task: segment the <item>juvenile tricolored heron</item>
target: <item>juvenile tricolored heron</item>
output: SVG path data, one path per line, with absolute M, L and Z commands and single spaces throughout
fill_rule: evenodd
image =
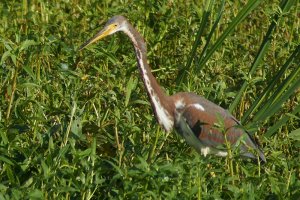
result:
M 171 96 L 166 95 L 153 75 L 147 61 L 147 51 L 145 41 L 135 28 L 131 25 L 125 17 L 121 16 L 113 16 L 106 24 L 103 29 L 90 39 L 80 46 L 80 50 L 89 45 L 107 36 L 120 31 L 124 32 L 132 41 L 135 51 L 140 73 L 154 112 L 157 120 L 162 127 L 169 133 L 174 127 L 180 135 L 185 139 L 187 143 L 196 149 L 197 151 L 205 156 L 208 154 L 214 154 L 220 156 L 227 156 L 226 143 L 238 150 L 242 156 L 255 159 L 257 154 L 262 161 L 266 161 L 264 154 L 249 134 L 241 126 L 237 119 L 232 116 L 229 112 L 208 100 L 193 93 L 187 92 L 181 92 Z

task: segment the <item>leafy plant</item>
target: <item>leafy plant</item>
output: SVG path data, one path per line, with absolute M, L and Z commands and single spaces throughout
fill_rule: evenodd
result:
M 0 199 L 190 199 L 296 199 L 300 196 L 299 157 L 299 24 L 299 3 L 295 0 L 269 1 L 206 1 L 202 3 L 189 1 L 95 1 L 9 1 L 5 0 L 0 3 L 0 153 Z M 243 123 L 247 129 L 257 133 L 267 158 L 267 163 L 261 166 L 236 158 L 232 160 L 211 156 L 205 158 L 199 155 L 175 134 L 167 134 L 160 129 L 155 120 L 136 67 L 135 55 L 128 39 L 121 34 L 102 41 L 82 53 L 77 51 L 79 45 L 92 35 L 112 16 L 118 14 L 126 15 L 142 34 L 148 45 L 148 58 L 155 76 L 169 94 L 181 91 L 193 91 L 232 111 Z

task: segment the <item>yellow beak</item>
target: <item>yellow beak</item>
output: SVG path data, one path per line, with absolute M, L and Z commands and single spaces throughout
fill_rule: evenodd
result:
M 109 35 L 114 32 L 114 31 L 116 28 L 115 24 L 111 24 L 107 26 L 102 30 L 100 31 L 94 36 L 88 40 L 79 47 L 79 50 L 81 50 L 91 44 Z

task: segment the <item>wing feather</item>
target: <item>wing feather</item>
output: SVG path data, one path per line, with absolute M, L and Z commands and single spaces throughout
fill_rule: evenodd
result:
M 233 146 L 238 146 L 241 154 L 247 157 L 256 158 L 256 157 L 251 149 L 257 151 L 262 161 L 266 161 L 265 157 L 264 155 L 250 135 L 242 127 L 239 121 L 226 110 L 202 97 L 196 95 L 192 93 L 183 93 L 182 97 L 184 98 L 185 106 L 177 110 L 177 126 L 181 128 L 179 131 L 191 146 L 193 146 L 198 152 L 205 148 L 210 148 L 210 153 L 213 153 L 226 151 L 225 141 L 227 140 Z M 199 107 L 194 105 L 199 104 Z

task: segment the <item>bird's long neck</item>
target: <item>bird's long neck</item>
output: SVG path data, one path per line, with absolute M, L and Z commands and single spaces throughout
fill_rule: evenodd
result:
M 149 66 L 147 62 L 147 49 L 144 40 L 141 36 L 133 27 L 133 26 L 128 23 L 128 30 L 124 31 L 129 37 L 133 43 L 135 49 L 139 70 L 141 74 L 146 90 L 151 102 L 152 107 L 155 113 L 156 117 L 158 121 L 163 127 L 166 131 L 171 131 L 174 124 L 174 120 L 172 108 L 174 107 L 170 97 L 166 95 L 162 89 L 153 75 Z

